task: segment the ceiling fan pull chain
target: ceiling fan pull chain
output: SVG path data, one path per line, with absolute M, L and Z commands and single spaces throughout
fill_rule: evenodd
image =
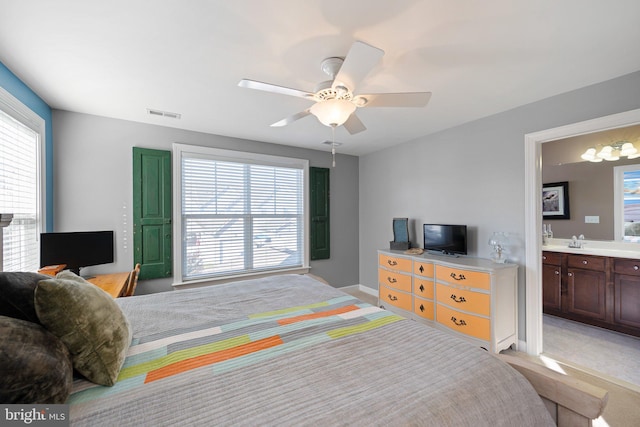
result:
M 331 147 L 332 159 L 332 167 L 334 167 L 334 169 L 336 165 L 335 158 L 336 151 L 335 148 L 336 144 L 335 143 L 335 126 L 332 126 L 332 143 Z

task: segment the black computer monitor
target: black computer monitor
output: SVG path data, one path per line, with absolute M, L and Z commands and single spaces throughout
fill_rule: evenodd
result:
M 41 233 L 40 250 L 40 266 L 43 267 L 51 265 L 66 264 L 68 269 L 80 275 L 80 269 L 84 267 L 114 262 L 114 231 L 87 231 L 85 232 L 73 232 Z

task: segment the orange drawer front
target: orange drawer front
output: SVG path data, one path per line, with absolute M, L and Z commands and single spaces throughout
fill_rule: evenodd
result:
M 436 297 L 438 302 L 447 305 L 456 309 L 488 316 L 490 315 L 490 295 L 472 291 L 464 290 L 438 283 L 436 286 Z
M 418 278 L 414 278 L 413 292 L 414 294 L 423 298 L 434 299 L 434 288 L 432 279 L 427 280 Z
M 414 264 L 413 271 L 414 274 L 419 276 L 426 277 L 433 277 L 433 275 L 434 267 L 432 263 L 424 262 L 420 262 L 416 261 Z
M 438 303 L 436 309 L 436 314 L 437 322 L 451 329 L 482 340 L 489 341 L 490 339 L 490 320 L 488 319 L 456 311 Z
M 413 310 L 415 314 L 421 317 L 426 319 L 433 320 L 434 318 L 434 305 L 433 301 L 425 300 L 421 298 L 416 297 L 414 300 L 414 308 Z
M 489 290 L 490 290 L 490 275 L 487 273 L 479 272 L 440 266 L 436 266 L 436 274 L 437 280 L 458 285 Z
M 411 276 L 404 274 L 386 270 L 379 267 L 379 283 L 405 292 L 411 292 Z
M 394 270 L 399 271 L 403 271 L 409 273 L 411 272 L 411 267 L 412 261 L 409 259 L 397 257 L 390 256 L 382 254 L 379 254 L 379 265 Z
M 410 312 L 412 308 L 411 295 L 407 293 L 401 292 L 383 285 L 379 285 L 379 298 L 381 302 L 387 303 L 399 308 Z

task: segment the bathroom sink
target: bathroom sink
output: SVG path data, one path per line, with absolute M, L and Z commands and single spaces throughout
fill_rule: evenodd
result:
M 573 248 L 569 247 L 570 240 L 555 239 L 553 243 L 541 246 L 543 251 L 561 252 L 568 253 L 614 257 L 640 259 L 640 246 L 636 243 L 614 242 L 590 241 L 585 241 L 584 246 L 580 248 Z M 559 240 L 562 242 L 557 242 Z

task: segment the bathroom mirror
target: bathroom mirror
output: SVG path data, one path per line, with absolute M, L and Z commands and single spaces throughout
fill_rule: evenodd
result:
M 610 130 L 563 139 L 542 144 L 542 183 L 569 182 L 568 196 L 571 209 L 570 219 L 552 219 L 545 217 L 541 222 L 551 225 L 555 238 L 569 238 L 582 234 L 589 240 L 615 240 L 615 167 L 633 165 L 640 165 L 640 157 L 636 158 L 620 157 L 620 160 L 610 161 L 605 160 L 595 163 L 580 158 L 590 148 L 595 148 L 596 155 L 603 147 L 614 145 L 620 141 L 632 142 L 640 155 L 640 125 Z

